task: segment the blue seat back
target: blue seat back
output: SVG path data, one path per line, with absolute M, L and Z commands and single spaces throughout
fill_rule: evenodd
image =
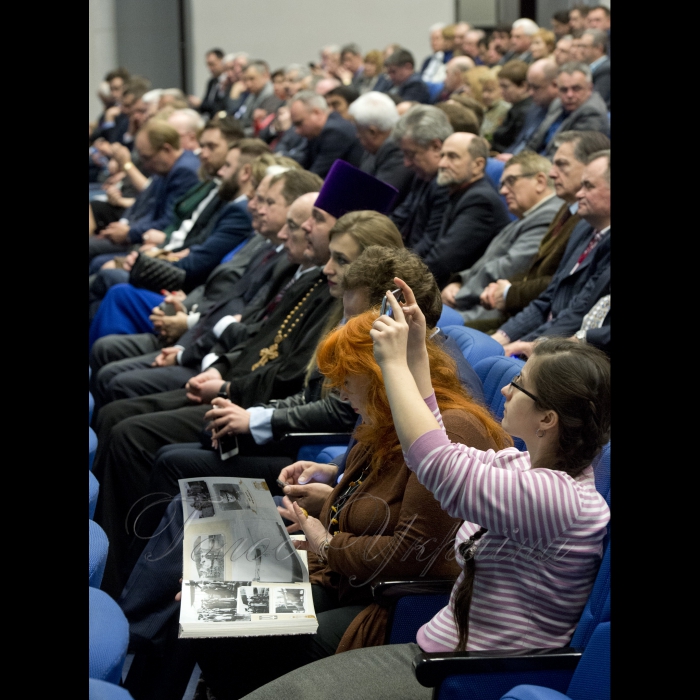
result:
M 116 602 L 106 593 L 96 588 L 89 587 L 89 678 L 95 678 L 116 684 L 120 681 L 127 650 L 129 638 L 129 627 L 126 617 Z
M 89 426 L 89 470 L 92 470 L 94 459 L 96 452 L 98 441 L 97 436 L 94 430 Z
M 94 410 L 95 403 L 94 398 L 91 392 L 89 392 L 89 423 L 91 423 Z
M 610 620 L 597 625 L 587 645 L 568 688 L 567 694 L 571 700 L 610 700 Z
M 99 483 L 97 479 L 90 470 L 89 473 L 89 519 L 92 519 L 95 511 L 98 496 L 99 492 Z
M 89 700 L 133 700 L 133 696 L 124 688 L 108 682 L 90 678 L 89 681 Z
M 418 629 L 433 618 L 438 612 L 448 604 L 450 595 L 436 594 L 429 595 L 407 595 L 400 598 L 395 605 L 391 622 L 391 630 L 388 644 L 415 643 Z
M 472 366 L 482 382 L 486 404 L 493 414 L 500 420 L 502 419 L 505 399 L 500 390 L 514 378 L 521 370 L 525 362 L 516 358 L 500 356 L 502 357 L 486 357 Z
M 336 445 L 320 444 L 312 444 L 304 445 L 298 450 L 297 457 L 297 461 L 309 461 L 326 464 L 330 462 L 338 456 L 343 454 L 346 451 L 349 440 L 349 435 L 344 444 L 340 443 Z
M 426 86 L 427 86 L 429 91 L 430 99 L 431 104 L 436 101 L 440 93 L 444 87 L 444 82 L 425 82 Z
M 465 358 L 470 365 L 475 368 L 476 364 L 485 358 L 492 357 L 502 357 L 504 353 L 503 347 L 496 341 L 488 335 L 480 331 L 466 327 L 462 325 L 455 325 L 451 326 L 441 327 L 444 333 L 456 342 Z
M 485 174 L 488 180 L 500 194 L 501 187 L 500 182 L 506 163 L 491 157 L 488 157 L 485 169 Z M 511 214 L 507 209 L 506 201 L 504 196 L 500 195 L 502 201 L 506 209 L 511 220 L 512 221 L 517 219 L 516 215 Z
M 443 304 L 441 316 L 438 320 L 438 327 L 442 329 L 446 326 L 463 326 L 464 324 L 463 318 L 459 312 L 452 308 Z
M 89 586 L 97 588 L 100 587 L 105 568 L 107 557 L 109 543 L 105 531 L 96 523 L 89 518 Z

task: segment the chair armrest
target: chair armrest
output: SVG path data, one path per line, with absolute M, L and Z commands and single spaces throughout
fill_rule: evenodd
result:
M 517 673 L 553 670 L 574 670 L 581 658 L 582 650 L 570 647 L 564 647 L 557 649 L 538 649 L 519 651 L 421 653 L 416 656 L 413 663 L 416 678 L 420 684 L 426 687 L 437 687 L 446 677 L 454 675 L 486 673 Z
M 454 580 L 450 579 L 445 580 L 441 579 L 424 579 L 422 580 L 386 581 L 378 582 L 372 585 L 372 593 L 374 602 L 382 606 L 387 607 L 395 603 L 397 599 L 407 595 L 429 595 L 444 594 L 449 595 L 454 585 Z
M 318 432 L 310 433 L 306 433 L 287 433 L 282 436 L 281 440 L 293 439 L 296 440 L 303 440 L 308 443 L 321 444 L 337 444 L 349 442 L 353 432 L 341 433 L 332 433 Z

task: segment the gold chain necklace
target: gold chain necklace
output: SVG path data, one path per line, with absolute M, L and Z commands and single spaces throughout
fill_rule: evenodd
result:
M 264 366 L 270 361 L 276 359 L 279 355 L 279 344 L 289 336 L 295 326 L 300 322 L 303 317 L 305 312 L 301 312 L 298 317 L 290 324 L 292 319 L 316 288 L 323 280 L 319 279 L 307 293 L 290 312 L 283 321 L 274 338 L 273 344 L 260 350 L 260 360 L 251 367 L 251 371 L 254 371 L 260 367 Z

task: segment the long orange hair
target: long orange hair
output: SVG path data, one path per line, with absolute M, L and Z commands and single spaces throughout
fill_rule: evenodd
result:
M 348 320 L 346 324 L 330 332 L 319 345 L 317 351 L 318 368 L 332 386 L 341 388 L 348 375 L 369 377 L 369 383 L 366 407 L 371 424 L 361 424 L 354 433 L 359 443 L 368 447 L 372 458 L 372 468 L 379 468 L 383 465 L 403 461 L 401 447 L 391 416 L 391 410 L 384 386 L 382 372 L 375 360 L 370 330 L 379 313 L 376 308 Z M 513 445 L 512 440 L 485 407 L 478 404 L 472 399 L 459 381 L 456 364 L 452 358 L 433 341 L 427 339 L 432 384 L 441 413 L 452 408 L 465 411 L 482 423 L 498 449 Z

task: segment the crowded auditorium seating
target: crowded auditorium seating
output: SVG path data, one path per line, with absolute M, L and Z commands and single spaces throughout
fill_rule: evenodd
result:
M 455 3 L 453 23 L 427 26 L 422 54 L 410 49 L 402 23 L 384 28 L 385 45 L 324 44 L 315 60 L 280 41 L 286 59 L 272 63 L 243 44 L 206 51 L 207 81 L 197 96 L 136 73 L 126 52 L 123 66 L 111 68 L 97 91 L 103 110 L 89 126 L 89 696 L 91 700 L 153 700 L 198 700 L 240 697 L 236 687 L 222 688 L 221 678 L 252 662 L 235 646 L 228 669 L 213 670 L 176 633 L 174 593 L 163 596 L 170 569 L 133 567 L 157 520 L 140 519 L 148 533 L 136 533 L 134 506 L 155 493 L 171 506 L 181 479 L 218 475 L 263 477 L 286 521 L 306 534 L 312 583 L 331 613 L 359 604 L 356 616 L 318 636 L 316 661 L 277 678 L 263 674 L 255 700 L 283 695 L 316 699 L 302 675 L 326 674 L 367 689 L 352 696 L 399 698 L 386 677 L 352 666 L 352 654 L 366 663 L 417 650 L 410 668 L 403 662 L 406 700 L 431 695 L 436 700 L 608 700 L 610 693 L 610 449 L 607 392 L 610 353 L 610 11 L 608 6 L 555 2 L 557 13 L 541 27 L 528 17 L 488 26 L 469 21 L 469 3 Z M 485 550 L 495 537 L 518 543 L 515 533 L 468 518 L 483 496 L 496 510 L 530 492 L 527 479 L 554 472 L 562 487 L 546 505 L 571 511 L 567 488 L 593 499 L 590 533 L 599 533 L 599 552 L 587 541 L 588 573 L 569 583 L 593 586 L 573 601 L 560 591 L 531 619 L 538 620 L 505 649 L 496 642 L 499 624 L 465 634 L 477 593 L 454 588 L 458 573 L 483 581 Z M 375 366 L 359 365 L 361 340 L 343 346 L 340 359 L 322 361 L 324 341 L 357 317 L 374 320 L 397 276 L 412 288 L 436 345 L 452 358 L 449 364 L 431 349 L 431 373 L 440 361 L 482 415 L 480 429 L 442 427 L 461 451 L 444 458 L 434 421 L 405 444 L 401 409 L 428 424 L 421 401 L 391 401 L 415 381 L 407 374 L 389 390 L 392 366 L 377 348 L 385 341 L 372 333 Z M 342 510 L 382 479 L 400 484 L 386 550 L 399 575 L 377 575 L 352 598 L 354 571 L 334 568 L 333 536 L 356 536 L 339 525 Z M 444 552 L 448 575 L 406 573 L 393 559 L 413 527 L 401 501 L 422 503 L 411 489 L 425 490 L 440 513 L 402 556 L 424 556 L 440 516 L 456 520 Z M 296 499 L 305 518 L 285 510 L 280 472 L 299 462 L 319 465 L 319 490 Z M 565 405 L 534 369 L 553 359 L 545 353 L 578 359 L 581 376 L 556 387 L 577 397 Z M 367 435 L 379 425 L 402 465 L 376 468 Z M 376 417 L 368 378 L 376 367 L 390 412 Z M 238 453 L 223 459 L 216 440 L 236 434 Z M 573 610 L 565 640 L 556 636 L 552 620 Z M 520 622 L 517 602 L 489 601 Z M 527 547 L 536 562 L 547 558 L 539 540 Z M 328 368 L 344 364 L 352 368 L 339 383 Z M 472 484 L 465 475 L 477 466 L 490 476 Z M 581 399 L 578 426 L 563 417 Z M 585 436 L 564 450 L 566 430 Z M 427 462 L 443 481 L 419 473 Z M 410 372 L 428 372 L 421 356 Z M 337 40 L 330 13 L 327 41 Z M 466 435 L 492 446 L 477 449 Z M 441 447 L 420 453 L 432 438 Z M 571 529 L 585 516 L 575 509 Z M 399 538 L 398 522 L 410 521 Z

